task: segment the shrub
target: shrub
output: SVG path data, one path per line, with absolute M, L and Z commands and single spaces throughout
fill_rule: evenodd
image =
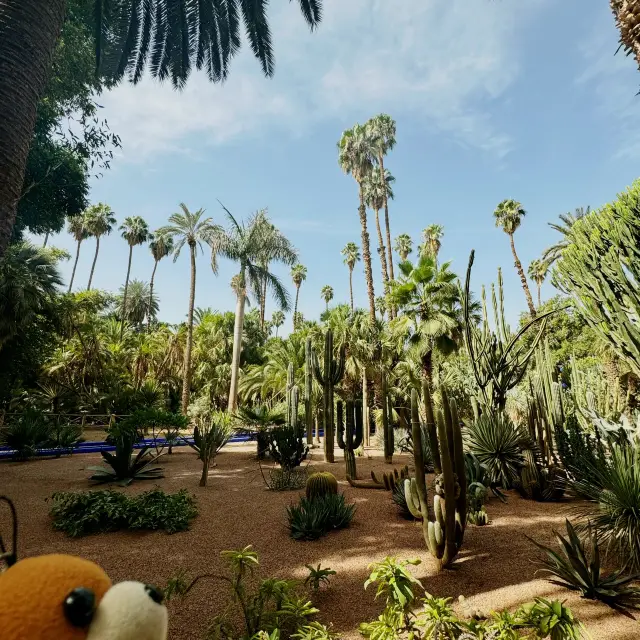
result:
M 205 418 L 199 419 L 193 435 L 194 443 L 192 447 L 197 451 L 203 466 L 200 482 L 200 486 L 207 486 L 209 468 L 214 464 L 215 458 L 220 451 L 229 441 L 232 435 L 233 431 L 230 418 L 226 413 L 220 412 L 214 412 Z
M 316 540 L 332 530 L 348 527 L 354 515 L 356 506 L 347 504 L 343 494 L 331 495 L 310 500 L 303 496 L 298 505 L 293 505 L 287 508 L 287 514 L 291 536 L 296 540 Z
M 162 529 L 170 533 L 187 530 L 191 519 L 198 515 L 194 500 L 185 490 L 172 494 L 166 494 L 159 488 L 131 497 L 113 490 L 76 492 L 56 492 L 51 496 L 52 503 L 51 513 L 54 528 L 74 537 L 123 529 L 151 530 Z
M 589 529 L 588 538 L 590 549 L 586 549 L 570 522 L 566 519 L 567 538 L 554 531 L 563 555 L 529 538 L 537 547 L 546 553 L 547 557 L 541 563 L 545 571 L 555 579 L 549 580 L 553 583 L 581 593 L 583 597 L 601 601 L 616 609 L 640 609 L 640 589 L 630 586 L 640 575 L 623 576 L 623 571 L 616 571 L 607 575 L 602 575 L 597 534 Z
M 333 474 L 329 472 L 318 472 L 310 475 L 306 482 L 306 496 L 309 500 L 331 494 L 337 494 L 338 490 L 338 485 L 337 480 Z
M 36 409 L 29 409 L 21 415 L 12 418 L 0 432 L 0 443 L 14 450 L 13 459 L 24 461 L 36 455 L 37 450 L 45 447 L 50 439 L 51 427 L 45 415 Z
M 282 469 L 287 471 L 299 466 L 307 458 L 309 447 L 304 443 L 302 431 L 294 427 L 285 425 L 276 427 L 270 430 L 269 448 L 271 457 L 279 464 Z
M 81 426 L 68 423 L 64 424 L 57 423 L 51 426 L 47 445 L 55 450 L 57 458 L 64 453 L 72 453 L 73 449 L 77 447 L 79 443 L 85 441 L 82 437 L 83 430 Z
M 298 467 L 288 470 L 277 468 L 272 468 L 268 470 L 268 479 L 265 475 L 260 466 L 263 478 L 269 490 L 278 491 L 298 490 L 305 487 L 308 477 L 307 468 L 302 467 Z

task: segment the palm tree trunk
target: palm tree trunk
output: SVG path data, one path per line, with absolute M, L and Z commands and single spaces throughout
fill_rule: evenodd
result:
M 260 305 L 260 326 L 263 330 L 265 322 L 266 307 L 267 285 L 267 278 L 265 277 L 262 284 L 262 297 Z M 268 262 L 264 266 L 265 272 L 268 268 Z
M 278 333 L 279 327 L 278 325 L 275 326 L 276 330 L 275 335 L 276 339 L 278 337 Z
M 126 316 L 127 307 L 128 287 L 129 282 L 131 265 L 132 261 L 132 251 L 134 245 L 130 244 L 129 254 L 128 265 L 123 296 L 122 313 L 120 335 L 120 340 L 122 338 Z
M 388 199 L 385 191 L 384 196 L 385 223 L 389 268 L 389 276 L 391 280 L 394 280 L 393 258 L 392 254 L 391 239 L 388 204 Z M 379 152 L 379 164 L 381 179 L 382 180 L 381 184 L 386 185 L 385 172 L 383 160 L 383 154 Z
M 74 280 L 80 252 L 80 248 L 82 240 L 78 240 L 77 243 L 77 248 L 76 255 L 72 272 L 71 278 L 69 283 L 68 292 L 69 294 L 71 291 Z
M 195 303 L 196 275 L 196 245 L 190 245 L 191 273 L 190 291 L 189 306 L 187 324 L 187 337 L 184 360 L 184 370 L 181 407 L 182 415 L 186 415 L 189 404 L 191 379 L 191 358 L 193 338 L 193 319 Z
M 0 259 L 4 254 L 11 239 L 18 203 L 23 185 L 26 163 L 34 129 L 38 101 L 45 87 L 49 74 L 55 45 L 64 21 L 66 0 L 0 0 L 0 76 L 3 88 L 0 94 Z
M 370 447 L 370 426 L 369 417 L 368 394 L 368 385 L 367 380 L 366 369 L 363 365 L 362 370 L 362 393 L 363 403 L 362 401 L 363 409 L 363 428 L 364 432 L 363 436 L 364 440 L 364 447 Z
M 100 236 L 96 235 L 96 248 L 90 274 L 87 290 L 88 292 L 91 288 L 92 280 L 93 278 L 99 250 L 100 240 Z
M 379 246 L 379 253 L 381 262 L 383 281 L 385 285 L 385 292 L 387 288 L 387 284 L 389 280 L 389 276 L 387 268 L 387 260 L 386 253 L 379 220 L 379 211 L 375 209 L 375 217 Z
M 297 313 L 299 294 L 300 287 L 298 284 L 296 287 L 296 294 L 294 307 L 293 320 L 293 331 L 297 330 L 296 329 L 297 317 Z
M 362 184 L 359 184 L 359 195 L 360 199 L 359 214 L 362 229 L 361 234 L 363 259 L 365 270 L 365 276 L 367 287 L 369 301 L 370 315 L 371 320 L 374 324 L 376 319 L 375 312 L 375 300 L 371 261 L 369 236 L 367 228 L 367 217 Z
M 231 368 L 231 380 L 228 404 L 228 412 L 232 414 L 237 410 L 238 383 L 243 332 L 243 327 L 246 297 L 245 292 L 245 266 L 242 264 L 240 274 L 240 286 L 237 295 L 237 300 L 235 316 L 234 331 L 233 348 Z
M 47 246 L 48 241 L 50 233 L 50 231 L 47 231 L 45 235 L 44 241 L 43 244 L 43 248 Z
M 429 350 L 421 357 L 422 371 L 423 377 L 428 385 L 429 389 L 432 390 L 433 388 L 433 351 Z
M 350 294 L 351 310 L 353 313 L 354 309 L 353 288 L 352 284 L 353 268 L 349 267 L 349 284 Z
M 541 305 L 541 284 L 539 281 L 537 284 L 537 291 L 538 305 L 538 309 L 540 309 Z
M 151 277 L 150 281 L 149 298 L 148 317 L 147 330 L 150 331 L 151 319 L 151 312 L 153 299 L 153 295 L 154 283 L 155 275 L 158 264 L 158 260 L 154 260 L 154 266 Z
M 536 312 L 532 297 L 529 289 L 525 273 L 516 252 L 513 234 L 509 234 L 511 247 L 512 252 L 516 269 L 520 277 L 523 289 L 524 290 L 531 317 L 536 318 Z

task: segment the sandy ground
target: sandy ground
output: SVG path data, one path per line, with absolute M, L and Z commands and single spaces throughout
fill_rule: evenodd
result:
M 324 465 L 320 450 L 314 449 L 311 464 L 318 469 L 331 469 L 348 499 L 357 503 L 357 512 L 351 527 L 313 542 L 295 542 L 288 537 L 284 507 L 297 500 L 298 492 L 274 493 L 265 489 L 253 458 L 253 445 L 229 445 L 218 457 L 207 488 L 199 488 L 200 465 L 192 450 L 180 449 L 160 461 L 167 476 L 156 483 L 139 482 L 124 491 L 135 493 L 159 486 L 169 492 L 185 487 L 196 495 L 200 512 L 189 532 L 172 535 L 162 533 L 110 533 L 73 540 L 52 530 L 46 498 L 58 490 L 79 490 L 89 488 L 87 466 L 99 464 L 101 456 L 88 454 L 55 460 L 0 463 L 0 492 L 16 500 L 20 521 L 20 556 L 59 552 L 83 556 L 100 563 L 114 580 L 133 579 L 161 585 L 180 568 L 196 573 L 224 570 L 219 551 L 252 545 L 260 556 L 262 576 L 305 578 L 307 564 L 328 566 L 337 571 L 329 587 L 313 599 L 324 622 L 332 622 L 334 629 L 348 638 L 358 638 L 357 623 L 377 617 L 381 607 L 373 598 L 373 589 L 363 590 L 369 564 L 390 555 L 423 560 L 414 572 L 430 593 L 439 596 L 465 596 L 471 606 L 486 610 L 517 606 L 538 596 L 564 599 L 586 626 L 593 639 L 635 640 L 640 637 L 640 623 L 534 576 L 536 551 L 525 537 L 525 533 L 546 544 L 553 544 L 552 528 L 562 529 L 568 505 L 525 501 L 512 492 L 506 505 L 493 498 L 487 506 L 492 524 L 481 528 L 469 526 L 455 570 L 438 571 L 423 542 L 420 525 L 401 519 L 387 491 L 355 489 L 346 484 L 344 464 Z M 225 585 L 201 581 L 183 601 L 170 603 L 170 640 L 201 639 L 208 621 L 226 606 L 228 597 Z M 368 477 L 370 470 L 390 469 L 375 451 L 370 458 L 357 458 L 359 477 Z M 397 466 L 411 462 L 407 456 L 394 457 Z

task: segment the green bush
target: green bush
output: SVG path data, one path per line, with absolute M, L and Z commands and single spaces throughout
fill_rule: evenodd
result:
M 132 497 L 112 490 L 75 492 L 56 492 L 51 496 L 52 504 L 51 513 L 54 528 L 63 531 L 71 537 L 75 537 L 124 529 L 143 530 L 163 529 L 170 533 L 188 530 L 190 521 L 198 514 L 194 499 L 183 489 L 174 494 L 167 494 L 158 488 Z
M 302 496 L 298 505 L 293 505 L 287 508 L 287 514 L 291 536 L 296 540 L 316 540 L 332 530 L 348 527 L 354 515 L 356 506 L 347 504 L 343 494 L 332 494 L 310 500 Z
M 0 443 L 14 450 L 14 459 L 24 461 L 36 455 L 37 450 L 46 447 L 51 435 L 51 426 L 45 415 L 40 410 L 30 409 L 19 416 L 13 417 L 0 432 Z
M 269 449 L 272 459 L 279 464 L 282 469 L 287 471 L 298 467 L 306 458 L 308 454 L 309 448 L 304 442 L 302 433 L 299 429 L 285 425 L 272 428 L 270 431 Z

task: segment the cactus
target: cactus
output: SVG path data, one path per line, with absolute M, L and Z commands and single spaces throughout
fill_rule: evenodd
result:
M 489 520 L 488 515 L 483 506 L 482 508 L 476 511 L 470 511 L 467 515 L 467 522 L 472 524 L 476 526 L 483 526 L 488 524 Z
M 321 370 L 316 353 L 312 351 L 313 368 L 316 379 L 323 388 L 323 416 L 324 438 L 324 450 L 325 462 L 334 463 L 334 388 L 341 380 L 344 374 L 345 358 L 345 351 L 344 344 L 340 351 L 339 358 L 335 359 L 333 355 L 333 333 L 329 328 L 325 334 L 324 357 L 323 366 Z
M 362 402 L 358 401 L 354 402 L 350 401 L 346 401 L 346 415 L 343 423 L 343 403 L 338 400 L 337 407 L 338 443 L 340 448 L 343 449 L 346 466 L 346 476 L 355 479 L 358 477 L 356 471 L 355 450 L 362 444 L 363 436 L 363 415 Z
M 406 464 L 400 471 L 396 469 L 388 473 L 383 471 L 382 480 L 378 479 L 374 471 L 371 471 L 371 477 L 374 483 L 378 485 L 383 485 L 386 490 L 393 492 L 397 484 L 404 484 L 404 480 L 410 477 L 409 473 L 409 469 Z
M 329 472 L 317 472 L 319 473 L 314 473 L 309 476 L 306 483 L 306 497 L 310 500 L 332 494 L 338 494 L 338 485 L 337 480 L 334 475 Z
M 466 515 L 467 490 L 461 432 L 455 402 L 448 399 L 445 388 L 441 387 L 443 410 L 439 412 L 437 420 L 438 441 L 442 471 L 437 479 L 432 513 L 429 508 L 422 450 L 422 430 L 419 419 L 418 394 L 414 388 L 411 393 L 411 406 L 412 434 L 414 445 L 414 464 L 416 472 L 416 478 L 405 480 L 405 494 L 408 506 L 413 516 L 422 520 L 423 536 L 429 550 L 435 558 L 439 560 L 440 568 L 448 567 L 455 558 L 462 545 L 467 520 Z M 425 405 L 432 405 L 431 398 L 425 398 Z M 429 389 L 425 386 L 425 392 L 429 394 Z
M 313 442 L 313 417 L 312 394 L 312 378 L 313 374 L 312 353 L 312 342 L 309 336 L 305 343 L 305 391 L 304 395 L 305 419 L 307 445 L 312 446 Z
M 387 378 L 383 370 L 381 375 L 382 397 L 382 411 L 383 431 L 384 453 L 385 463 L 392 465 L 394 449 L 394 431 L 392 419 L 392 412 L 391 399 L 388 390 Z

